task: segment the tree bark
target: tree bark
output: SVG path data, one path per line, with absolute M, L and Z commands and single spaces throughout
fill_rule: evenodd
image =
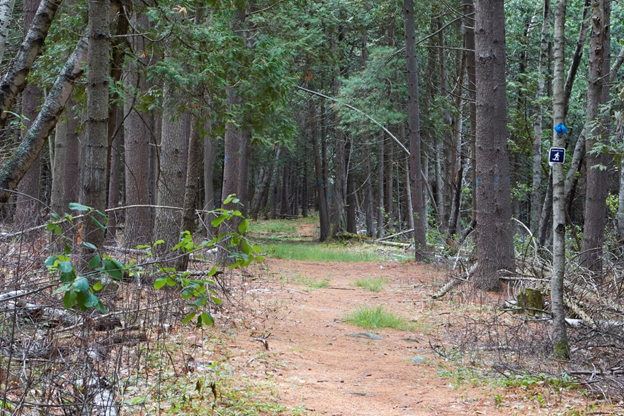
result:
M 591 151 L 598 141 L 604 141 L 608 136 L 607 120 L 600 113 L 600 106 L 608 102 L 609 92 L 609 72 L 610 64 L 609 57 L 610 51 L 609 40 L 610 0 L 597 0 L 592 3 L 592 28 L 590 40 L 590 52 L 586 118 L 586 123 L 591 132 L 585 142 L 586 146 L 587 186 L 585 204 L 585 215 L 583 241 L 580 259 L 581 264 L 594 272 L 596 280 L 602 280 L 602 258 L 606 217 L 606 206 L 608 170 L 607 172 L 608 159 L 604 153 L 595 154 Z
M 37 56 L 38 56 L 42 49 L 50 27 L 61 2 L 54 0 L 42 0 L 33 19 L 32 23 L 28 32 L 16 56 L 12 62 L 6 74 L 0 83 L 0 131 L 5 129 L 9 113 L 18 95 L 23 91 L 26 86 L 27 77 Z
M 14 190 L 29 168 L 38 156 L 50 133 L 54 128 L 60 116 L 77 80 L 83 72 L 81 67 L 86 55 L 88 43 L 87 38 L 82 38 L 73 52 L 49 93 L 42 108 L 29 131 L 27 136 L 22 142 L 11 159 L 0 171 L 0 203 L 6 203 L 11 195 L 7 190 Z
M 88 36 L 89 40 L 87 59 L 88 74 L 87 79 L 87 102 L 85 136 L 81 149 L 81 168 L 82 176 L 80 200 L 82 204 L 104 212 L 106 208 L 106 196 L 108 177 L 108 119 L 110 59 L 110 0 L 88 0 L 89 12 Z M 82 237 L 83 241 L 90 243 L 99 248 L 103 247 L 105 233 L 94 220 L 88 219 L 83 222 Z M 93 251 L 84 245 L 82 258 L 88 261 Z
M 504 3 L 499 0 L 476 0 L 475 5 L 475 38 L 477 105 L 476 166 L 477 179 L 476 190 L 478 203 L 476 248 L 478 262 L 474 280 L 475 287 L 484 290 L 500 290 L 499 269 L 514 270 L 513 228 L 511 226 L 511 200 L 509 162 L 509 154 L 507 146 L 507 118 L 505 64 L 505 24 Z
M 191 119 L 191 128 L 188 140 L 188 148 L 186 178 L 186 183 L 183 204 L 183 217 L 182 221 L 181 232 L 188 231 L 193 235 L 195 231 L 195 224 L 197 219 L 196 210 L 200 177 L 200 172 L 202 157 L 201 147 L 202 145 L 202 138 L 200 134 L 198 124 L 200 121 L 194 114 Z M 176 268 L 179 272 L 187 269 L 189 257 L 187 255 L 177 258 Z
M 111 145 L 110 154 L 110 168 L 108 194 L 108 200 L 107 204 L 108 208 L 115 208 L 119 206 L 121 199 L 122 188 L 121 184 L 122 176 L 122 144 L 124 140 L 122 123 L 123 115 L 123 110 L 116 107 L 115 124 L 112 129 L 112 133 L 116 132 Z M 116 212 L 109 214 L 106 237 L 107 243 L 116 244 L 117 233 L 119 226 L 119 218 Z M 109 123 L 109 133 L 111 127 Z
M 8 36 L 10 24 L 12 19 L 12 15 L 15 3 L 15 0 L 2 0 L 0 3 L 0 64 L 2 63 L 5 51 L 8 44 Z
M 355 183 L 355 173 L 353 170 L 350 162 L 352 153 L 351 139 L 348 139 L 346 144 L 345 159 L 345 163 L 347 178 L 346 198 L 347 202 L 346 211 L 346 231 L 353 234 L 357 234 L 357 220 L 356 209 L 357 207 Z
M 468 78 L 468 87 L 470 102 L 469 109 L 470 131 L 470 148 L 469 153 L 473 187 L 472 198 L 472 214 L 473 224 L 476 220 L 477 201 L 476 194 L 476 184 L 477 180 L 476 171 L 476 130 L 477 126 L 476 107 L 476 69 L 474 25 L 474 4 L 473 0 L 462 0 L 463 10 L 465 18 L 463 23 L 464 31 L 464 39 L 466 59 L 466 70 Z
M 546 88 L 546 72 L 548 68 L 548 49 L 550 28 L 551 12 L 551 4 L 550 0 L 544 0 L 543 11 L 543 20 L 540 44 L 540 52 L 538 68 L 538 88 L 536 93 L 536 97 L 538 102 L 534 125 L 533 152 L 533 171 L 531 199 L 530 229 L 534 234 L 538 232 L 540 214 L 542 203 L 541 193 L 542 173 L 542 136 L 543 108 L 540 102 L 544 95 Z
M 412 202 L 415 211 L 414 230 L 415 258 L 419 260 L 423 259 L 426 248 L 426 231 L 427 213 L 423 198 L 421 167 L 421 147 L 419 112 L 418 83 L 418 74 L 417 70 L 414 19 L 414 5 L 413 0 L 404 0 L 403 6 L 404 18 L 407 80 L 408 88 L 408 101 L 407 105 L 408 119 L 408 134 L 410 146 L 410 182 Z
M 186 128 L 185 122 L 187 118 L 181 116 L 175 109 L 179 98 L 170 84 L 164 84 L 163 98 L 162 133 L 160 148 L 160 170 L 158 184 L 158 205 L 162 206 L 183 207 L 185 189 L 187 148 L 188 136 L 185 136 Z M 172 254 L 171 249 L 179 241 L 182 222 L 180 211 L 157 207 L 154 228 L 154 239 L 163 240 L 164 244 L 156 245 L 156 254 L 159 259 L 163 259 Z
M 320 234 L 319 238 L 320 242 L 326 241 L 330 235 L 330 226 L 329 211 L 326 190 L 326 185 L 324 181 L 322 158 L 319 152 L 320 151 L 318 141 L 318 129 L 316 123 L 316 113 L 314 103 L 310 101 L 309 106 L 308 129 L 312 143 L 312 148 L 314 159 L 316 179 L 316 183 L 319 212 L 320 230 Z
M 41 157 L 37 157 L 20 183 L 18 189 L 19 193 L 16 199 L 15 225 L 22 229 L 27 229 L 38 225 L 42 220 L 41 212 L 43 207 L 39 203 L 41 168 Z M 24 117 L 22 124 L 27 128 L 21 131 L 22 140 L 26 138 L 27 134 L 27 129 L 32 126 L 32 121 L 36 118 L 38 101 L 41 97 L 41 93 L 35 85 L 29 84 L 22 92 L 21 103 L 22 107 L 20 116 Z M 27 36 L 40 3 L 40 0 L 24 0 L 24 21 L 23 34 L 24 38 Z
M 564 304 L 565 248 L 565 221 L 563 164 L 555 164 L 552 168 L 553 187 L 553 201 L 552 205 L 553 217 L 553 274 L 551 280 L 551 309 L 553 316 L 553 352 L 556 357 L 562 359 L 568 359 L 570 354 L 566 329 Z M 566 0 L 557 0 L 555 7 L 553 91 L 553 127 L 564 121 L 565 117 L 564 67 Z M 563 147 L 563 137 L 558 135 L 553 129 L 553 147 Z
M 569 102 L 573 86 L 582 56 L 589 26 L 589 17 L 591 10 L 590 4 L 592 0 L 585 0 L 579 33 L 574 54 L 570 66 L 564 88 L 564 118 L 566 117 L 569 109 Z
M 150 114 L 137 108 L 140 100 L 148 89 L 147 81 L 139 67 L 148 62 L 143 58 L 146 51 L 145 40 L 140 36 L 134 36 L 130 40 L 134 56 L 130 57 L 131 61 L 126 70 L 124 80 L 125 88 L 128 93 L 124 101 L 124 108 L 125 118 L 123 126 L 124 130 L 126 203 L 131 206 L 136 205 L 150 205 L 150 173 L 149 164 L 150 135 L 147 124 Z M 143 206 L 127 210 L 123 245 L 127 247 L 134 247 L 151 243 L 154 226 L 151 209 Z M 144 14 L 135 20 L 133 27 L 147 28 L 149 22 Z M 132 62 L 135 58 L 139 65 Z

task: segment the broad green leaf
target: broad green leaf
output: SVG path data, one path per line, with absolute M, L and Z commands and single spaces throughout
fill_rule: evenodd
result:
M 215 227 L 219 225 L 227 218 L 225 215 L 222 215 L 211 221 L 212 226 Z
M 90 292 L 87 292 L 87 298 L 84 304 L 87 308 L 89 308 L 97 306 L 100 301 L 97 296 Z
M 74 270 L 73 265 L 68 261 L 61 261 L 59 265 L 59 270 L 63 273 L 68 273 Z
M 172 287 L 176 285 L 176 281 L 171 278 L 168 278 L 166 282 L 168 286 Z
M 249 221 L 246 219 L 239 224 L 238 229 L 239 233 L 244 234 L 246 230 L 247 230 L 249 225 Z
M 157 245 L 164 244 L 164 240 L 160 239 L 162 240 L 156 240 L 158 241 L 154 242 L 153 246 L 156 247 Z
M 100 265 L 101 259 L 101 258 L 99 254 L 96 254 L 90 261 L 88 264 L 88 267 L 91 268 L 95 268 Z
M 203 312 L 201 315 L 201 318 L 204 324 L 210 326 L 214 324 L 214 320 L 212 316 L 208 313 L 207 312 Z
M 58 259 L 54 256 L 49 256 L 45 261 L 45 266 L 49 268 L 54 266 L 57 260 Z
M 213 302 L 217 305 L 221 305 L 222 303 L 221 299 L 218 298 L 213 296 L 212 298 Z
M 94 284 L 93 289 L 94 291 L 98 291 L 102 289 L 103 287 L 103 283 L 100 281 L 98 281 Z
M 83 211 L 89 211 L 90 209 L 90 208 L 84 205 L 77 203 L 71 203 L 69 204 L 69 208 L 70 210 Z
M 51 223 L 47 223 L 45 228 L 48 232 L 53 230 L 56 225 L 57 224 Z
M 163 277 L 159 277 L 154 283 L 154 288 L 157 289 L 157 290 L 162 288 L 166 283 L 168 279 L 168 277 L 166 276 L 161 276 Z
M 89 289 L 89 283 L 87 279 L 84 277 L 80 276 L 75 279 L 75 280 L 73 284 L 73 287 L 76 291 L 81 292 L 87 292 Z
M 96 304 L 95 309 L 102 313 L 103 314 L 107 314 L 108 312 L 107 310 L 101 301 L 99 299 L 97 306 Z
M 104 259 L 103 262 L 103 271 L 114 279 L 117 280 L 122 280 L 123 276 L 123 270 L 120 269 L 118 263 L 111 259 Z
M 60 226 L 56 225 L 54 227 L 54 231 L 56 235 L 62 235 L 62 230 Z
M 218 270 L 217 267 L 212 267 L 210 271 L 207 276 L 208 277 L 215 275 Z
M 64 243 L 64 251 L 65 255 L 70 255 L 71 253 L 71 247 L 66 243 Z
M 76 303 L 77 293 L 74 291 L 67 291 L 64 296 L 63 298 L 63 302 L 66 308 L 68 309 L 72 308 L 75 304 Z
M 242 240 L 241 243 L 241 251 L 247 255 L 251 255 L 253 252 L 252 247 L 244 240 Z
M 82 244 L 88 248 L 92 249 L 93 250 L 97 250 L 97 247 L 91 243 L 83 241 Z
M 191 321 L 197 314 L 198 313 L 194 312 L 189 314 L 183 319 L 182 323 L 185 324 Z

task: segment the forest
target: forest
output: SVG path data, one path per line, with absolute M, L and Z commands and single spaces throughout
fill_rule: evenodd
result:
M 624 144 L 623 3 L 609 0 L 427 0 L 380 1 L 360 0 L 86 0 L 0 0 L 0 244 L 0 357 L 28 356 L 26 342 L 46 347 L 39 331 L 14 318 L 60 322 L 66 332 L 94 321 L 114 328 L 124 309 L 104 292 L 136 277 L 163 291 L 146 295 L 144 287 L 123 298 L 136 311 L 173 304 L 174 292 L 190 305 L 191 314 L 180 305 L 183 321 L 209 326 L 224 297 L 224 275 L 263 261 L 267 250 L 247 235 L 249 226 L 263 220 L 313 218 L 318 228 L 317 243 L 363 242 L 408 249 L 414 262 L 443 262 L 451 277 L 435 296 L 439 299 L 466 282 L 485 296 L 514 288 L 520 294 L 510 307 L 526 309 L 549 324 L 546 349 L 553 359 L 570 360 L 598 344 L 611 352 L 603 370 L 620 371 L 623 315 L 621 278 L 624 231 L 624 168 L 621 157 Z M 114 395 L 95 377 L 80 388 L 92 387 L 91 399 L 27 398 L 27 393 L 8 395 L 13 358 L 0 358 L 1 412 L 27 408 L 26 402 L 66 403 L 49 414 L 90 414 Z M 75 345 L 87 357 L 94 354 L 86 337 Z M 192 267 L 199 260 L 212 264 L 204 273 Z M 85 361 L 84 372 L 94 372 L 95 364 Z M 583 335 L 567 333 L 583 327 Z

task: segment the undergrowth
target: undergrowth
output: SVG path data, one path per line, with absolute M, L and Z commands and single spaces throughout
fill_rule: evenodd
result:
M 390 312 L 385 310 L 382 305 L 373 308 L 369 307 L 362 307 L 345 316 L 345 321 L 364 328 L 376 329 L 385 328 L 393 328 L 401 330 L 405 330 L 412 329 L 412 325 L 409 325 L 405 319 Z
M 364 289 L 369 291 L 376 292 L 380 291 L 387 282 L 387 279 L 381 278 L 372 278 L 368 279 L 359 279 L 354 282 L 356 287 L 360 287 Z

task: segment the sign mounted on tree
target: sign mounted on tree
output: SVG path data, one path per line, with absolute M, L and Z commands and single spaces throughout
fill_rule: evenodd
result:
M 565 150 L 564 148 L 560 148 L 552 147 L 554 148 L 550 148 L 549 155 L 549 165 L 552 166 L 555 164 L 560 163 L 558 164 L 563 164 L 565 160 Z

